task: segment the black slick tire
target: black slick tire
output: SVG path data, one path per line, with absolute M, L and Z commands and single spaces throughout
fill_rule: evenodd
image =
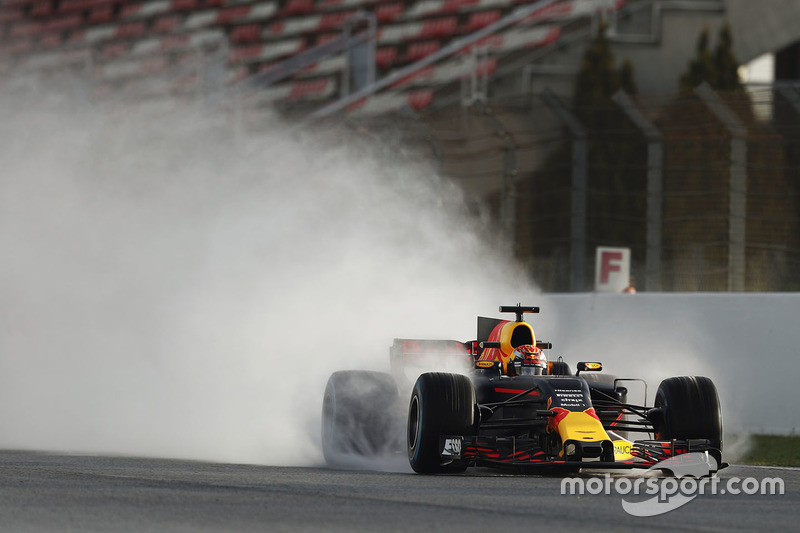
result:
M 402 428 L 399 435 L 393 435 L 393 410 L 398 399 L 397 386 L 392 376 L 387 373 L 368 371 L 340 371 L 332 374 L 328 381 L 323 398 L 322 421 L 322 443 L 323 453 L 327 463 L 334 466 L 348 464 L 348 456 L 372 457 L 388 451 L 393 438 L 402 437 Z
M 466 436 L 474 434 L 476 401 L 474 389 L 468 377 L 459 374 L 441 373 L 425 373 L 418 377 L 413 389 L 409 406 L 407 438 L 407 446 L 410 465 L 415 472 L 427 474 L 453 472 L 463 472 L 467 466 L 463 461 L 443 459 L 440 454 L 440 439 L 442 435 Z
M 654 421 L 655 436 L 657 440 L 686 439 L 708 439 L 714 449 L 710 453 L 720 464 L 723 437 L 721 408 L 717 390 L 711 379 L 704 377 L 670 377 L 662 381 L 657 391 L 654 406 L 660 410 L 660 418 Z

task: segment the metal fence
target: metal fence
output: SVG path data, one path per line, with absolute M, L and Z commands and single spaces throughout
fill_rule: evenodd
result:
M 590 290 L 594 274 L 594 253 L 596 246 L 623 246 L 632 249 L 632 270 L 640 291 L 800 291 L 800 91 L 794 85 L 756 87 L 729 93 L 717 93 L 706 87 L 667 96 L 634 98 L 619 94 L 605 105 L 585 108 L 547 94 L 491 102 L 491 106 L 450 107 L 424 117 L 438 145 L 443 173 L 461 183 L 472 197 L 486 198 L 501 226 L 514 243 L 517 257 L 536 283 L 547 291 Z

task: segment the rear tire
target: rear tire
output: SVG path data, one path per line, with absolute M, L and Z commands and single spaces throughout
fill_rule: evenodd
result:
M 340 371 L 334 373 L 328 380 L 323 401 L 322 426 L 322 445 L 324 457 L 329 465 L 338 465 L 347 464 L 349 456 L 371 457 L 391 451 L 392 443 L 402 436 L 402 432 L 393 431 L 396 425 L 392 422 L 395 416 L 393 408 L 397 405 L 398 391 L 393 377 L 387 373 L 367 371 Z
M 662 381 L 656 394 L 655 407 L 661 410 L 662 416 L 654 422 L 655 435 L 657 440 L 686 439 L 708 439 L 714 449 L 709 452 L 721 465 L 722 437 L 722 416 L 717 390 L 711 379 L 704 377 L 673 377 Z
M 407 444 L 410 465 L 415 472 L 429 474 L 433 473 L 462 472 L 466 469 L 467 463 L 457 459 L 449 461 L 440 456 L 440 436 L 445 435 L 465 436 L 474 434 L 476 400 L 474 388 L 469 378 L 463 375 L 444 373 L 425 373 L 418 378 L 414 386 L 409 406 Z

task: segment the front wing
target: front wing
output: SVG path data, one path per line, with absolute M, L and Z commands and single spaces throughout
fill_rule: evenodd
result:
M 466 436 L 445 435 L 440 438 L 441 457 L 443 461 L 460 461 L 472 466 L 484 466 L 536 472 L 541 471 L 575 472 L 584 469 L 647 469 L 668 458 L 691 452 L 704 452 L 713 450 L 710 441 L 704 439 L 663 441 L 645 440 L 631 442 L 630 458 L 611 462 L 598 460 L 568 461 L 547 455 L 540 446 L 539 439 L 510 437 Z M 723 468 L 728 465 L 724 464 L 718 467 Z

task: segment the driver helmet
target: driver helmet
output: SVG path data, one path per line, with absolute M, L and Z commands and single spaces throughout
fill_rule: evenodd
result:
M 517 375 L 541 375 L 546 373 L 547 361 L 546 357 L 541 349 L 533 345 L 520 345 L 513 352 L 513 362 L 515 369 Z

